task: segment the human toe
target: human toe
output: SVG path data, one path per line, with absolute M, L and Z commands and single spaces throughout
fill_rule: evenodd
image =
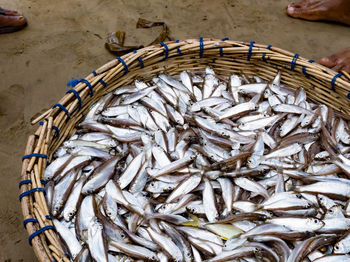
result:
M 333 55 L 326 57 L 320 59 L 320 64 L 321 64 L 327 67 L 332 68 L 336 66 L 337 64 L 338 59 L 337 56 Z

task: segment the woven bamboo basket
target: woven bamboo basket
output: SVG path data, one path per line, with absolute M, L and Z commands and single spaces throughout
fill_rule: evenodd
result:
M 29 137 L 23 160 L 20 187 L 20 198 L 25 227 L 29 235 L 29 241 L 32 246 L 39 261 L 69 261 L 62 248 L 54 227 L 46 204 L 42 179 L 47 163 L 51 158 L 56 149 L 75 132 L 77 124 L 82 121 L 92 105 L 104 95 L 123 85 L 131 84 L 135 79 L 148 80 L 161 72 L 173 75 L 185 70 L 202 70 L 209 64 L 218 74 L 227 75 L 234 73 L 250 75 L 256 75 L 266 80 L 271 80 L 281 70 L 281 82 L 295 88 L 303 87 L 306 91 L 309 98 L 317 102 L 323 103 L 347 115 L 350 113 L 350 75 L 345 72 L 337 73 L 316 63 L 284 50 L 274 47 L 259 44 L 215 39 L 200 38 L 173 42 L 168 42 L 144 48 L 127 54 L 109 62 L 91 73 L 84 79 L 80 79 L 73 89 L 69 90 L 66 94 L 56 105 L 34 120 L 32 124 L 40 123 L 36 132 Z

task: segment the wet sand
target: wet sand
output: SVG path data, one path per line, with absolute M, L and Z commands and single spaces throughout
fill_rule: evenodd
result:
M 214 1 L 204 0 L 167 1 L 155 0 L 132 1 L 128 0 L 100 0 L 50 1 L 28 0 L 0 0 L 0 7 L 19 10 L 28 18 L 29 25 L 24 31 L 0 36 L 0 183 L 1 187 L 0 196 L 0 261 L 37 261 L 27 240 L 28 236 L 22 225 L 23 220 L 18 199 L 18 184 L 20 176 L 21 161 L 27 138 L 36 127 L 32 127 L 29 122 L 34 114 L 55 104 L 64 94 L 67 89 L 66 83 L 73 78 L 83 77 L 96 68 L 115 58 L 103 47 L 107 33 L 121 29 L 127 32 L 127 44 L 141 44 L 151 42 L 159 32 L 157 28 L 149 30 L 136 29 L 135 25 L 139 16 L 154 21 L 166 21 L 175 39 L 183 39 L 203 36 L 219 38 L 228 37 L 233 40 L 250 41 L 265 44 L 271 44 L 317 61 L 322 57 L 338 51 L 350 45 L 350 27 L 332 23 L 318 22 L 310 22 L 292 19 L 285 15 L 285 7 L 290 1 L 259 0 L 218 0 Z

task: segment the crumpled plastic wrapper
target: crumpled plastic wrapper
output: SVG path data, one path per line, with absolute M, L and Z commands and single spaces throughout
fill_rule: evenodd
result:
M 170 36 L 170 31 L 167 25 L 163 22 L 154 22 L 141 18 L 140 17 L 136 25 L 136 28 L 150 28 L 158 26 L 162 26 L 162 30 L 158 37 L 155 40 L 148 44 L 139 46 L 135 45 L 136 46 L 125 46 L 124 44 L 126 35 L 126 31 L 119 30 L 115 32 L 109 34 L 106 41 L 105 46 L 109 51 L 118 56 L 120 56 L 134 50 L 147 46 L 157 44 L 166 40 L 174 40 Z

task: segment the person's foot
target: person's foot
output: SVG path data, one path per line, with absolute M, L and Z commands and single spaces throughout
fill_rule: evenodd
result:
M 0 7 L 0 14 L 10 16 L 19 16 L 22 15 L 18 12 L 14 10 L 10 10 L 6 9 Z
M 344 71 L 348 73 L 350 73 L 350 48 L 348 48 L 328 57 L 323 58 L 320 60 L 320 64 L 330 68 L 335 71 Z
M 319 20 L 339 22 L 345 24 L 350 25 L 350 0 L 300 0 L 299 2 L 288 5 L 287 10 L 286 9 L 288 15 L 295 18 L 299 18 L 307 20 L 315 21 Z
M 26 26 L 27 22 L 24 16 L 20 15 L 18 12 L 9 10 L 3 9 L 0 8 L 0 34 L 14 32 L 20 30 Z

